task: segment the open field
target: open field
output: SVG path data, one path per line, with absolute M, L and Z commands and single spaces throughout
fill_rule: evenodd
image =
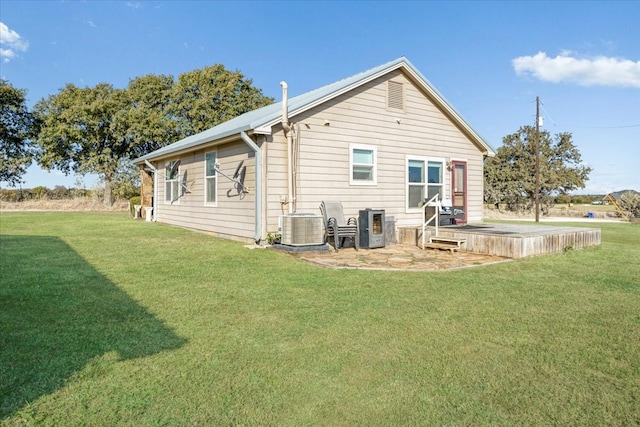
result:
M 640 422 L 640 225 L 625 223 L 574 224 L 602 228 L 602 246 L 487 266 L 440 272 L 410 272 L 325 269 L 273 250 L 248 250 L 238 243 L 155 223 L 131 220 L 126 213 L 2 212 L 0 216 L 0 425 L 129 426 L 164 425 L 272 425 L 276 426 L 327 425 L 531 425 L 630 426 Z
M 125 200 L 116 200 L 112 206 L 105 206 L 102 201 L 96 198 L 84 197 L 71 198 L 58 200 L 54 200 L 45 198 L 41 199 L 27 200 L 16 202 L 8 201 L 4 200 L 0 201 L 0 211 L 64 211 L 68 212 L 72 211 L 111 212 L 129 212 L 129 202 Z
M 614 206 L 609 204 L 605 205 L 577 204 L 556 204 L 549 209 L 548 213 L 540 216 L 541 219 L 565 218 L 586 218 L 590 212 L 594 218 L 615 220 L 620 218 Z M 535 216 L 535 212 L 511 212 L 503 208 L 499 210 L 490 205 L 485 205 L 483 214 L 484 218 L 513 219 L 529 219 L 533 220 Z

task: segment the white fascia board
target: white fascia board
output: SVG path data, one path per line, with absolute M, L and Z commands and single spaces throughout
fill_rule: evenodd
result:
M 253 133 L 256 134 L 267 135 L 271 135 L 272 133 L 272 126 L 262 125 L 264 126 L 260 126 L 253 129 Z

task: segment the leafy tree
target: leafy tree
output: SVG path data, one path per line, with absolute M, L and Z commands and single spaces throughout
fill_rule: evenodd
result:
M 126 89 L 114 89 L 110 84 L 102 83 L 92 88 L 79 88 L 71 84 L 36 105 L 36 111 L 43 124 L 36 141 L 38 146 L 37 159 L 41 167 L 82 174 L 91 173 L 98 174 L 105 187 L 103 202 L 109 206 L 112 202 L 114 181 L 124 177 L 117 185 L 123 187 L 130 178 L 122 169 L 127 160 L 139 157 L 187 136 L 207 129 L 241 114 L 274 102 L 271 98 L 265 97 L 240 72 L 230 72 L 220 64 L 182 74 L 177 82 L 170 76 L 149 74 L 131 80 Z M 116 196 L 129 191 L 121 188 Z
M 503 144 L 497 151 L 496 156 L 488 160 L 484 167 L 485 187 L 485 201 L 495 203 L 507 203 L 508 208 L 513 210 L 522 208 L 530 209 L 534 206 L 535 196 L 535 128 L 531 126 L 523 126 L 518 131 L 503 138 Z M 539 135 L 540 159 L 540 202 L 547 207 L 552 203 L 555 196 L 566 194 L 584 186 L 592 169 L 581 164 L 581 156 L 578 149 L 573 145 L 571 133 L 560 133 L 552 137 L 548 131 L 541 131 Z
M 104 204 L 112 205 L 111 183 L 121 158 L 129 154 L 129 147 L 118 133 L 113 120 L 123 108 L 126 99 L 122 90 L 114 89 L 110 84 L 102 83 L 92 88 L 79 88 L 72 84 L 65 86 L 59 93 L 41 101 L 36 106 L 36 111 L 43 123 L 37 138 L 39 149 L 37 160 L 42 167 L 49 170 L 57 169 L 67 173 L 73 172 L 81 174 L 91 173 L 98 174 L 105 184 Z
M 26 92 L 15 88 L 6 80 L 0 78 L 0 182 L 6 182 L 9 186 L 13 187 L 22 182 L 22 177 L 32 162 L 32 149 L 30 143 L 30 139 L 35 129 L 37 123 L 32 113 L 27 110 L 25 98 Z
M 122 159 L 114 177 L 112 184 L 113 195 L 118 199 L 129 199 L 135 195 L 139 195 L 140 187 L 140 171 L 138 167 L 133 164 L 131 160 L 127 159 Z
M 182 137 L 177 132 L 178 124 L 176 119 L 172 114 L 170 110 L 172 102 L 174 80 L 172 76 L 148 74 L 134 79 L 130 81 L 126 91 L 126 104 L 122 110 L 118 112 L 114 120 L 114 125 L 117 132 L 131 147 L 129 158 L 140 157 L 164 146 L 176 141 Z
M 178 130 L 181 137 L 185 137 L 203 131 L 242 114 L 273 103 L 273 99 L 262 95 L 262 91 L 252 86 L 252 80 L 246 78 L 242 73 L 226 70 L 223 65 L 218 64 L 181 74 L 174 85 L 173 102 L 171 109 L 172 115 L 178 120 Z

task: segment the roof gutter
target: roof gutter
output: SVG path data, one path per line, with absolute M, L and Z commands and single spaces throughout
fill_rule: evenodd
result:
M 156 152 L 167 148 L 171 148 L 175 143 L 174 143 L 146 155 L 133 160 L 134 164 L 139 164 L 148 160 L 159 161 L 166 159 L 173 158 L 193 151 L 193 147 L 190 146 L 185 148 L 178 149 L 174 151 L 170 150 L 159 154 L 155 154 Z M 198 148 L 206 149 L 206 148 L 220 145 L 229 142 L 237 140 L 237 131 L 231 135 L 225 135 L 225 136 L 199 143 Z
M 262 149 L 242 130 L 240 134 L 241 139 L 255 152 L 256 166 L 255 164 L 256 169 L 255 214 L 255 227 L 254 240 L 257 244 L 261 240 L 262 234 L 262 179 Z

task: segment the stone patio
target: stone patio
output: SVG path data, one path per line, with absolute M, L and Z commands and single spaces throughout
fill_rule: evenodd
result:
M 385 247 L 372 249 L 345 247 L 336 252 L 332 246 L 322 245 L 322 250 L 315 250 L 321 247 L 289 247 L 281 245 L 274 248 L 288 253 L 294 257 L 326 267 L 340 269 L 396 270 L 411 271 L 433 271 L 457 269 L 501 262 L 532 256 L 564 252 L 567 248 L 577 249 L 600 244 L 601 229 L 592 228 L 521 224 L 489 223 L 455 225 L 438 228 L 440 237 L 465 240 L 461 250 L 453 253 L 445 250 L 431 249 L 421 249 L 421 227 L 398 227 L 398 244 L 389 244 Z M 428 228 L 429 236 L 434 231 Z
M 435 271 L 457 269 L 508 261 L 509 259 L 503 257 L 465 252 L 461 251 L 454 253 L 438 250 L 423 250 L 414 245 L 394 244 L 381 248 L 356 250 L 351 247 L 342 248 L 337 252 L 332 248 L 328 251 L 290 253 L 291 256 L 329 268 L 340 269 L 396 270 L 405 271 Z

